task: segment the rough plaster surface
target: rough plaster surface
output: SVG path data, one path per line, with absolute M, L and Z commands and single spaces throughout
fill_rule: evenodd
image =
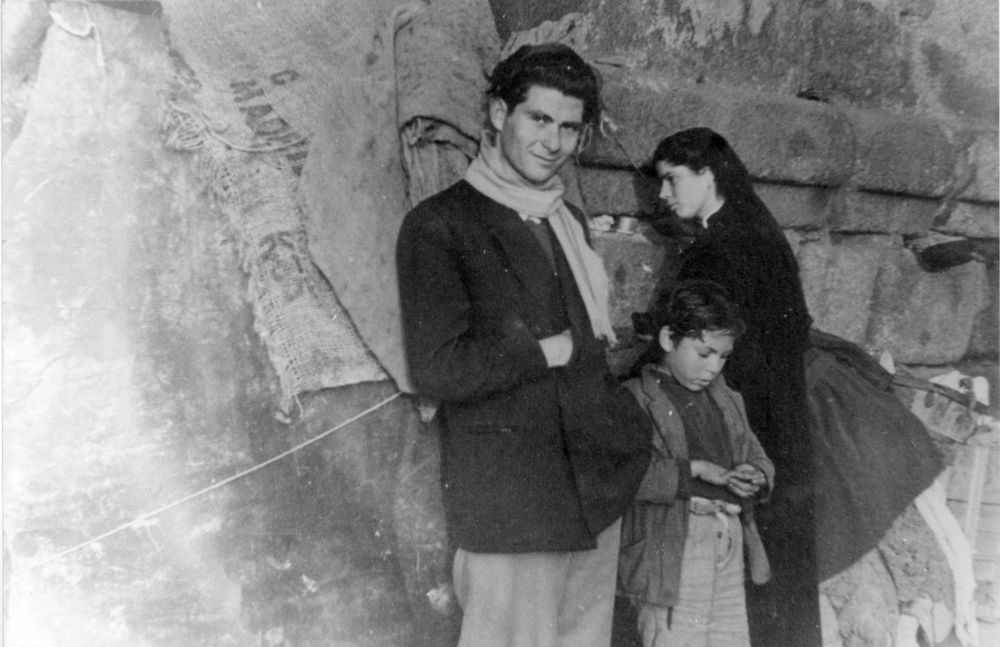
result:
M 400 430 L 417 428 L 415 409 L 404 399 L 311 448 L 176 506 L 176 502 L 334 426 L 396 391 L 390 383 L 358 385 L 303 399 L 295 420 L 278 413 L 279 385 L 255 326 L 233 234 L 198 180 L 193 159 L 166 152 L 159 140 L 159 116 L 172 71 L 160 20 L 92 5 L 88 14 L 101 32 L 101 56 L 94 41 L 51 27 L 43 51 L 27 120 L 4 158 L 4 479 L 5 639 L 24 645 L 188 646 L 333 644 L 395 647 L 430 632 L 426 645 L 449 635 L 450 618 L 428 609 L 424 592 L 444 580 L 443 528 L 435 507 L 436 465 L 426 460 L 428 436 L 420 453 Z M 405 583 L 418 588 L 411 606 Z M 398 551 L 396 527 L 405 539 Z

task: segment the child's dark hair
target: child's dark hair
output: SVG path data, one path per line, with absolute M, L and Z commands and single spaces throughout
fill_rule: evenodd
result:
M 595 124 L 600 115 L 600 83 L 593 69 L 568 45 L 553 42 L 522 46 L 496 66 L 489 78 L 490 84 L 487 93 L 488 97 L 502 99 L 511 110 L 524 101 L 530 88 L 537 85 L 557 90 L 568 96 L 580 99 L 584 103 L 583 119 L 585 124 Z
M 686 337 L 701 339 L 704 332 L 726 332 L 738 338 L 745 330 L 745 323 L 740 314 L 737 304 L 731 301 L 725 289 L 714 281 L 693 279 L 680 282 L 674 287 L 667 298 L 662 300 L 653 311 L 653 321 L 658 332 L 665 326 L 670 326 L 672 341 L 676 344 Z

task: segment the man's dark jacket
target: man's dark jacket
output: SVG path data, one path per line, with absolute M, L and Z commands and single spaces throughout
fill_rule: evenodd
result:
M 650 430 L 634 400 L 607 370 L 604 341 L 595 338 L 579 291 L 558 243 L 552 235 L 555 271 L 537 238 L 516 212 L 484 196 L 463 180 L 418 205 L 405 218 L 396 248 L 406 348 L 412 380 L 421 394 L 440 399 L 443 495 L 451 540 L 455 546 L 473 552 L 503 553 L 582 550 L 596 547 L 596 536 L 623 514 L 630 504 L 650 459 Z M 548 368 L 538 340 L 570 328 L 575 351 L 565 367 Z

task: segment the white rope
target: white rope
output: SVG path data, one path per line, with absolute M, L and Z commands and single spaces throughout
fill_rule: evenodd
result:
M 350 424 L 374 412 L 402 395 L 400 391 L 328 430 L 293 447 L 265 461 L 177 500 L 141 515 L 131 521 L 55 554 L 16 570 L 12 575 L 17 575 L 38 568 L 132 527 L 142 527 L 141 524 L 148 519 L 221 487 L 261 469 L 298 451 L 320 440 Z

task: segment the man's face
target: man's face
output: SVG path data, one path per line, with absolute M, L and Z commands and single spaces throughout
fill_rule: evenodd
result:
M 733 349 L 735 338 L 727 331 L 704 331 L 700 339 L 691 337 L 684 337 L 675 344 L 670 336 L 670 328 L 664 327 L 660 333 L 659 341 L 665 352 L 663 360 L 665 367 L 681 385 L 692 391 L 700 391 L 706 388 L 720 373 Z
M 540 86 L 532 86 L 527 93 L 525 100 L 511 110 L 503 100 L 495 99 L 490 102 L 490 118 L 492 124 L 499 134 L 499 146 L 504 157 L 514 170 L 530 185 L 540 186 L 549 181 L 574 152 L 579 141 L 583 125 L 583 101 L 554 89 Z

